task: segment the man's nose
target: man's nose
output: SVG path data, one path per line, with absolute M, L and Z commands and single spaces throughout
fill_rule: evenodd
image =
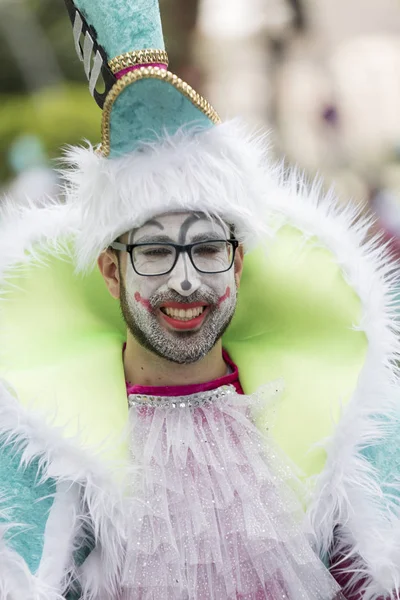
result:
M 185 253 L 181 253 L 175 266 L 169 277 L 168 286 L 169 288 L 174 290 L 182 296 L 187 297 L 194 293 L 201 285 L 199 274 L 192 264 L 189 258 Z

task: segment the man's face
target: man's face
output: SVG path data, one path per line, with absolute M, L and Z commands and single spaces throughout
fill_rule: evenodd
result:
M 142 346 L 161 357 L 180 364 L 196 362 L 207 354 L 220 338 L 232 319 L 236 307 L 237 283 L 241 262 L 239 251 L 238 257 L 231 269 L 222 273 L 207 274 L 198 272 L 186 253 L 181 253 L 173 270 L 166 275 L 144 276 L 136 273 L 127 254 L 120 262 L 120 299 L 123 316 L 130 332 Z M 229 229 L 223 222 L 211 219 L 199 213 L 173 213 L 163 215 L 149 221 L 138 229 L 132 231 L 123 238 L 124 243 L 137 244 L 145 242 L 171 242 L 181 245 L 212 240 L 224 240 L 229 238 Z M 164 259 L 154 251 L 158 247 L 146 248 L 144 256 L 138 251 L 135 264 L 139 271 L 153 269 L 153 264 Z

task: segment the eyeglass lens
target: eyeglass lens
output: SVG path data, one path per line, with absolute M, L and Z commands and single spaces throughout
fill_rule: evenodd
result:
M 144 275 L 153 275 L 166 273 L 172 269 L 176 259 L 176 248 L 167 244 L 155 244 L 153 245 L 139 245 L 134 248 L 132 252 L 132 260 L 137 272 Z M 224 241 L 212 241 L 210 242 L 199 243 L 192 246 L 191 255 L 195 268 L 206 273 L 216 273 L 225 271 L 231 267 L 233 259 L 233 250 L 232 245 Z

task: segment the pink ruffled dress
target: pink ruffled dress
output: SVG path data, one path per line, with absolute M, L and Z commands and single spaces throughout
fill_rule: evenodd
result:
M 300 503 L 289 484 L 293 479 L 293 473 L 279 454 L 272 441 L 255 427 L 251 414 L 278 394 L 280 384 L 271 383 L 252 396 L 243 395 L 236 367 L 224 356 L 232 371 L 226 378 L 205 385 L 186 388 L 142 388 L 128 385 L 133 469 L 126 567 L 122 577 L 122 600 L 330 600 L 343 598 L 338 585 L 312 548 L 312 539 L 303 529 L 304 514 Z

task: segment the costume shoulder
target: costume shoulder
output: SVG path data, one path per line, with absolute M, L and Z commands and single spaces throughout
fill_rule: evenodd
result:
M 67 436 L 63 431 L 52 423 L 45 423 L 49 416 L 41 414 L 40 410 L 27 410 L 4 384 L 0 382 L 0 418 L 1 422 L 0 443 L 0 553 L 1 560 L 0 579 L 0 596 L 8 599 L 37 598 L 41 600 L 56 600 L 64 598 L 79 598 L 106 597 L 116 585 L 120 557 L 123 553 L 122 503 L 113 480 L 96 456 L 84 451 L 81 444 Z M 94 569 L 100 551 L 105 562 L 101 569 Z

